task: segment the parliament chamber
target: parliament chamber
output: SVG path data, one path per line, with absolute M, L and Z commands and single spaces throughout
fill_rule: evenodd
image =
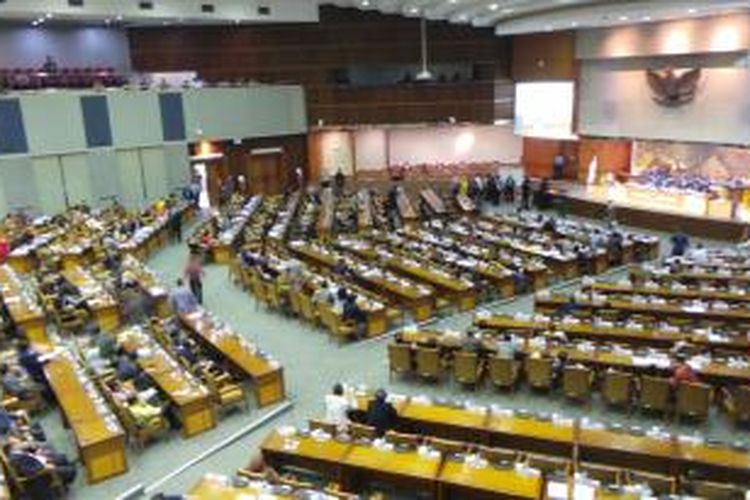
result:
M 0 8 L 0 500 L 455 499 L 750 499 L 750 128 L 746 117 L 749 106 L 750 5 L 731 0 L 669 2 L 514 0 L 232 0 L 124 2 L 6 0 Z

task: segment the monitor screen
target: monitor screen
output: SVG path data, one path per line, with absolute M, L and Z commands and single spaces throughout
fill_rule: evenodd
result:
M 515 87 L 515 133 L 520 136 L 558 139 L 574 139 L 573 129 L 574 83 L 569 81 L 559 81 L 555 82 L 540 82 L 518 83 Z

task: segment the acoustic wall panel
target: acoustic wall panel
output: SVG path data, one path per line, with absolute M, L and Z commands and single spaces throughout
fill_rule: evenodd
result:
M 163 142 L 157 93 L 149 91 L 109 92 L 107 96 L 109 107 L 114 145 L 119 148 L 130 148 L 152 146 Z
M 33 157 L 31 160 L 31 169 L 33 173 L 34 182 L 39 199 L 38 208 L 42 213 L 52 215 L 64 211 L 66 207 L 65 192 L 62 177 L 59 156 L 46 156 L 44 157 Z
M 73 92 L 55 92 L 53 93 L 35 93 L 21 96 L 20 99 L 29 147 L 29 152 L 34 155 L 62 154 L 83 151 L 86 147 L 86 135 L 84 130 L 80 99 L 80 94 Z
M 184 141 L 186 137 L 185 121 L 182 94 L 176 93 L 163 93 L 159 95 L 159 107 L 161 114 L 162 135 L 165 142 L 180 141 Z
M 28 152 L 28 145 L 20 103 L 18 99 L 0 99 L 0 155 L 5 154 L 22 154 Z
M 84 203 L 87 204 L 94 198 L 95 194 L 92 189 L 87 153 L 64 155 L 60 157 L 65 184 L 66 191 L 68 196 L 68 202 L 72 205 Z
M 107 147 L 111 147 L 113 143 L 109 114 L 108 104 L 105 96 L 82 96 L 80 100 L 86 139 L 87 148 Z
M 113 150 L 100 150 L 98 151 L 91 151 L 87 156 L 90 180 L 92 188 L 92 192 L 95 198 L 91 201 L 91 205 L 95 207 L 110 205 L 113 199 L 119 199 L 120 195 L 120 179 L 117 168 L 117 158 Z
M 167 171 L 165 161 L 165 155 L 162 147 L 157 147 L 153 148 L 144 148 L 140 150 L 140 154 L 143 170 L 143 176 L 145 185 L 147 201 L 151 202 L 168 193 L 167 180 Z
M 167 175 L 167 188 L 171 193 L 188 185 L 190 180 L 190 167 L 188 155 L 188 149 L 186 144 L 183 143 L 179 144 L 170 144 L 164 146 L 164 150 Z
M 33 182 L 29 182 L 31 171 L 31 160 L 27 157 L 11 157 L 0 160 L 0 177 L 4 194 L 4 198 L 9 212 L 16 212 L 20 210 L 33 212 L 37 210 L 38 200 L 36 188 Z
M 142 206 L 145 201 L 143 189 L 143 178 L 141 168 L 141 161 L 138 149 L 116 150 L 117 164 L 117 173 L 119 178 L 120 194 L 120 201 L 126 206 L 130 208 L 137 208 Z

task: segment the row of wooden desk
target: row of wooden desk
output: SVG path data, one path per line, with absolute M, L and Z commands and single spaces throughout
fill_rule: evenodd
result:
M 61 275 L 72 285 L 77 289 L 91 311 L 99 327 L 103 331 L 112 331 L 118 327 L 120 323 L 119 310 L 119 305 L 116 299 L 105 289 L 104 284 L 92 275 L 91 271 L 78 266 L 75 266 L 64 270 Z
M 263 355 L 257 347 L 247 342 L 238 334 L 212 318 L 204 311 L 200 310 L 193 313 L 180 315 L 180 319 L 187 329 L 200 340 L 220 354 L 230 362 L 234 368 L 252 381 L 257 404 L 261 407 L 275 403 L 284 399 L 286 395 L 284 382 L 283 369 L 279 363 Z
M 22 275 L 15 271 L 10 265 L 6 264 L 0 267 L 0 298 L 7 309 L 10 317 L 16 327 L 23 330 L 28 340 L 33 344 L 48 345 L 49 341 L 46 329 L 46 317 L 42 306 L 39 302 L 38 289 L 28 276 Z
M 737 323 L 750 324 L 750 308 L 698 308 L 686 307 L 679 304 L 671 303 L 637 302 L 616 297 L 598 301 L 589 299 L 575 299 L 562 295 L 538 295 L 535 299 L 535 307 L 539 312 L 548 313 L 553 313 L 566 304 L 575 304 L 576 309 L 596 313 L 604 310 L 616 312 L 625 315 L 641 315 L 653 317 L 660 319 L 667 318 L 673 318 L 688 319 L 695 322 L 710 321 L 715 321 L 728 324 Z
M 734 350 L 746 353 L 750 348 L 750 341 L 747 336 L 735 335 L 722 336 L 703 334 L 693 329 L 683 331 L 679 329 L 661 330 L 645 325 L 636 324 L 629 326 L 619 326 L 598 324 L 590 318 L 582 321 L 567 321 L 548 318 L 544 320 L 536 318 L 519 318 L 508 315 L 477 314 L 474 323 L 477 327 L 499 332 L 515 332 L 530 336 L 544 332 L 562 332 L 570 339 L 584 339 L 596 341 L 606 341 L 640 346 L 671 347 L 682 341 L 696 345 L 725 350 Z
M 95 483 L 123 473 L 127 472 L 126 443 L 126 436 L 116 417 L 107 406 L 104 400 L 95 387 L 95 383 L 85 375 L 83 368 L 70 352 L 61 352 L 45 365 L 45 374 L 59 405 L 66 425 L 71 429 L 78 449 L 79 456 L 85 468 L 88 482 Z

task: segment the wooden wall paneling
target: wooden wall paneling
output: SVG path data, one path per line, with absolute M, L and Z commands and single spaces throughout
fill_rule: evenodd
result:
M 491 83 L 498 73 L 508 72 L 509 42 L 494 35 L 493 30 L 454 25 L 443 22 L 429 22 L 428 33 L 431 45 L 431 61 L 468 63 L 476 65 L 484 82 L 447 82 L 431 87 L 395 85 L 377 88 L 354 89 L 335 86 L 332 76 L 336 69 L 351 64 L 419 64 L 419 21 L 415 19 L 323 5 L 320 23 L 259 26 L 206 27 L 176 26 L 168 28 L 133 28 L 128 31 L 134 68 L 141 71 L 174 71 L 192 68 L 203 78 L 210 81 L 252 79 L 264 82 L 293 81 L 305 85 L 309 120 L 312 125 L 322 118 L 327 124 L 344 123 L 371 123 L 420 121 L 440 119 L 446 115 L 444 108 L 460 107 L 462 119 L 492 123 L 494 113 L 483 110 L 484 105 L 492 106 L 493 96 Z M 409 108 L 413 102 L 422 105 Z
M 520 35 L 512 38 L 511 61 L 511 76 L 516 81 L 559 80 L 573 80 L 576 75 L 575 42 L 575 32 L 555 32 L 538 34 Z
M 523 151 L 522 162 L 526 176 L 538 178 L 552 178 L 554 161 L 555 157 L 559 154 L 563 154 L 568 160 L 568 167 L 565 172 L 565 177 L 575 179 L 577 174 L 578 154 L 578 145 L 576 141 L 567 141 L 525 137 L 523 140 Z
M 631 162 L 632 144 L 631 140 L 617 139 L 580 138 L 579 143 L 579 161 L 577 177 L 579 181 L 585 183 L 588 177 L 588 168 L 595 155 L 597 159 L 598 178 L 610 172 L 614 174 L 618 179 L 623 180 L 627 179 L 630 171 Z

